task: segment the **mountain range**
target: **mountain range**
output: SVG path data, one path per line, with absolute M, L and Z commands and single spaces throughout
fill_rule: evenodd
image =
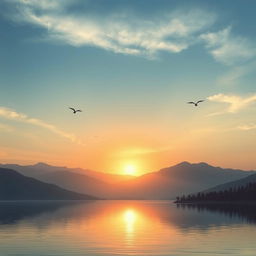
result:
M 225 183 L 244 178 L 256 172 L 250 171 L 246 171 L 231 169 L 226 169 L 211 166 L 205 163 L 192 164 L 188 162 L 183 162 L 174 166 L 168 167 L 155 172 L 145 174 L 138 177 L 104 173 L 78 168 L 57 167 L 42 163 L 28 166 L 15 165 L 11 164 L 0 165 L 0 167 L 9 168 L 17 171 L 24 175 L 35 178 L 41 181 L 57 185 L 65 189 L 74 191 L 81 194 L 87 194 L 102 198 L 111 199 L 174 199 L 177 195 L 193 193 L 204 190 Z
M 87 200 L 96 199 L 96 197 L 91 196 L 78 193 L 74 192 L 61 188 L 56 185 L 44 183 L 33 178 L 27 177 L 13 170 L 5 168 L 0 168 L 0 200 Z
M 64 166 L 52 166 L 45 163 L 39 162 L 39 163 L 32 165 L 24 165 L 26 166 L 15 164 L 0 164 L 0 167 L 13 169 L 17 171 L 26 176 L 32 177 L 35 178 L 39 178 L 39 179 L 45 175 L 52 173 L 61 172 L 71 172 L 73 173 L 86 175 L 96 179 L 110 183 L 114 183 L 123 181 L 128 180 L 133 178 L 133 176 L 129 175 L 121 175 L 102 172 L 93 171 L 88 169 L 76 168 L 68 168 Z

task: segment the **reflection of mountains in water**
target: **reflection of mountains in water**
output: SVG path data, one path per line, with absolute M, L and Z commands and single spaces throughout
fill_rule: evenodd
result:
M 52 214 L 56 212 L 61 209 L 77 205 L 81 203 L 89 202 L 91 201 L 3 201 L 1 202 L 0 203 L 0 225 L 13 224 L 15 224 L 23 220 L 31 220 L 31 219 L 39 217 L 45 214 Z
M 253 223 L 256 224 L 256 203 L 204 203 L 190 203 L 186 204 L 177 204 L 177 209 L 191 210 L 199 212 L 208 211 L 208 212 L 219 213 L 232 219 L 233 218 L 238 218 L 249 223 Z

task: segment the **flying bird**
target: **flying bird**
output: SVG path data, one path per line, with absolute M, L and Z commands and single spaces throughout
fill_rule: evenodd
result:
M 77 112 L 81 112 L 83 111 L 79 109 L 77 110 L 73 108 L 69 107 L 69 110 L 70 108 L 73 112 L 73 114 L 76 114 Z
M 200 100 L 196 102 L 186 102 L 189 104 L 195 104 L 193 105 L 197 107 L 199 103 L 204 102 L 204 100 Z

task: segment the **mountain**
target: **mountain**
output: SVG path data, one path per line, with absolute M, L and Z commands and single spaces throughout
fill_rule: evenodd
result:
M 192 164 L 187 162 L 183 162 L 174 166 L 162 169 L 156 172 L 149 173 L 144 175 L 114 182 L 114 184 L 86 174 L 82 174 L 81 169 L 74 169 L 63 167 L 56 167 L 40 163 L 33 166 L 17 166 L 13 168 L 25 175 L 32 175 L 42 181 L 58 185 L 66 189 L 85 194 L 92 194 L 92 195 L 108 199 L 174 199 L 177 195 L 193 193 L 205 190 L 210 187 L 213 187 L 223 183 L 237 180 L 248 176 L 255 172 L 230 169 L 226 169 L 211 166 L 205 163 Z
M 70 190 L 80 193 L 84 193 L 93 195 L 99 197 L 105 198 L 106 194 L 110 192 L 112 187 L 112 185 L 95 178 L 85 175 L 77 173 L 75 173 L 67 171 L 56 171 L 39 176 L 40 180 L 48 183 L 52 183 L 64 188 Z
M 15 170 L 26 176 L 32 177 L 34 178 L 41 179 L 44 175 L 46 176 L 49 174 L 59 172 L 65 173 L 69 172 L 79 174 L 85 175 L 96 179 L 111 184 L 124 181 L 129 180 L 134 178 L 134 176 L 128 175 L 122 175 L 112 174 L 94 171 L 93 170 L 78 168 L 69 168 L 62 166 L 52 166 L 45 163 L 36 163 L 38 164 L 25 166 L 14 164 L 0 164 L 0 167 L 5 168 L 7 168 Z
M 13 164 L 0 164 L 0 167 L 9 168 L 17 171 L 25 176 L 32 177 L 37 179 L 41 181 L 57 185 L 63 188 L 74 191 L 78 193 L 93 195 L 98 197 L 111 199 L 116 198 L 115 193 L 119 193 L 113 191 L 113 184 L 132 179 L 135 176 L 125 175 L 118 175 L 98 172 L 90 170 L 79 168 L 70 168 L 59 166 L 53 166 L 43 163 L 38 163 L 34 165 L 29 165 L 25 166 Z
M 83 200 L 96 199 L 96 197 L 91 196 L 77 193 L 64 189 L 52 184 L 48 184 L 37 180 L 33 178 L 27 177 L 13 170 L 4 168 L 0 168 L 0 200 Z
M 236 189 L 240 187 L 243 187 L 250 183 L 256 183 L 256 174 L 253 174 L 241 179 L 226 183 L 213 187 L 204 191 L 202 191 L 202 193 L 215 192 L 228 190 L 232 188 L 232 189 Z
M 23 165 L 13 164 L 0 164 L 0 168 L 4 168 L 11 169 L 17 171 L 25 176 L 36 178 L 41 175 L 43 175 L 46 173 L 51 172 L 48 167 L 50 167 L 49 165 L 42 163 L 38 163 L 34 165 L 21 166 Z
M 146 174 L 130 181 L 119 183 L 119 198 L 131 198 L 154 199 L 173 199 L 177 196 L 175 195 L 192 193 L 212 187 L 224 182 L 228 182 L 249 176 L 254 171 L 246 171 L 230 169 L 225 169 L 218 167 L 214 167 L 204 163 L 192 164 L 188 162 L 183 162 L 174 166 L 162 169 L 157 172 Z
M 113 184 L 117 183 L 134 179 L 134 176 L 130 175 L 123 175 L 113 174 L 101 172 L 94 171 L 87 169 L 75 168 L 77 169 L 73 169 L 72 172 L 83 174 L 94 178 L 105 182 L 108 183 Z
M 79 193 L 92 195 L 103 198 L 106 198 L 106 195 L 109 195 L 109 199 L 113 197 L 109 194 L 112 189 L 112 184 L 106 182 L 100 179 L 94 178 L 93 176 L 100 176 L 103 180 L 104 175 L 108 181 L 111 179 L 112 175 L 104 174 L 101 176 L 96 172 L 78 168 L 69 168 L 65 167 L 53 166 L 43 163 L 38 163 L 34 165 L 24 166 L 12 164 L 0 165 L 0 166 L 8 167 L 17 171 L 25 176 L 32 177 L 44 182 L 54 184 L 63 188 Z M 90 173 L 92 176 L 90 176 L 86 175 L 82 173 Z M 115 176 L 121 176 L 120 174 Z

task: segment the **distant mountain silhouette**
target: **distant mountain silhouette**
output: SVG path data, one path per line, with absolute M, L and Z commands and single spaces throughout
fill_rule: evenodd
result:
M 214 167 L 204 163 L 192 164 L 188 162 L 183 162 L 174 166 L 162 169 L 157 172 L 146 174 L 130 181 L 120 183 L 119 193 L 119 197 L 152 199 L 174 199 L 176 195 L 190 193 L 194 193 L 217 185 L 224 182 L 233 181 L 245 177 L 255 172 L 230 169 L 225 169 L 218 167 Z
M 116 198 L 113 186 L 113 184 L 129 180 L 134 178 L 134 176 L 124 175 L 118 175 L 98 172 L 90 170 L 79 168 L 70 168 L 59 166 L 53 166 L 43 163 L 36 163 L 38 164 L 25 166 L 13 164 L 0 164 L 0 167 L 3 167 L 13 169 L 26 176 L 35 178 L 41 181 L 54 184 L 66 189 L 74 191 L 80 193 L 92 195 L 103 198 Z
M 111 183 L 111 184 L 127 180 L 133 179 L 134 177 L 130 175 L 120 175 L 107 173 L 99 172 L 87 169 L 77 168 L 68 168 L 64 166 L 52 166 L 45 163 L 40 162 L 36 164 L 24 166 L 15 164 L 0 164 L 0 167 L 12 169 L 17 171 L 26 176 L 33 177 L 39 179 L 43 178 L 43 176 L 48 176 L 48 174 L 53 173 L 60 172 L 65 173 L 69 172 L 79 174 L 85 175 L 99 180 L 104 182 Z
M 37 180 L 33 178 L 23 176 L 23 175 L 13 170 L 4 168 L 0 168 L 0 200 L 79 200 L 96 199 L 96 197 L 91 196 L 77 193 L 63 189 L 57 186 L 52 184 L 48 184 Z
M 105 198 L 107 191 L 108 193 L 111 191 L 112 185 L 95 178 L 85 175 L 77 173 L 75 173 L 67 171 L 55 171 L 57 172 L 48 173 L 39 177 L 40 180 L 48 183 L 52 183 L 64 188 L 67 189 L 80 193 L 84 193 L 96 196 L 103 198 Z
M 31 166 L 15 166 L 11 165 L 14 169 L 26 175 L 36 177 L 40 180 L 50 183 L 56 184 L 64 188 L 85 194 L 89 194 L 100 197 L 110 199 L 174 199 L 177 195 L 193 193 L 205 190 L 223 183 L 237 180 L 248 176 L 254 172 L 230 169 L 223 169 L 219 167 L 214 167 L 204 163 L 192 164 L 187 162 L 183 162 L 174 166 L 162 169 L 156 172 L 149 173 L 138 177 L 119 178 L 120 174 L 111 176 L 92 171 L 84 172 L 86 175 L 82 174 L 82 169 L 75 169 L 63 167 L 57 167 L 48 165 L 41 163 Z M 106 175 L 108 179 L 101 178 Z M 98 173 L 93 176 L 93 173 Z M 111 177 L 114 180 L 111 182 Z
M 201 192 L 205 193 L 212 192 L 216 191 L 216 192 L 220 191 L 229 190 L 231 188 L 233 189 L 245 186 L 250 183 L 256 183 L 256 174 L 252 174 L 247 177 L 230 182 L 219 185 L 211 188 Z

